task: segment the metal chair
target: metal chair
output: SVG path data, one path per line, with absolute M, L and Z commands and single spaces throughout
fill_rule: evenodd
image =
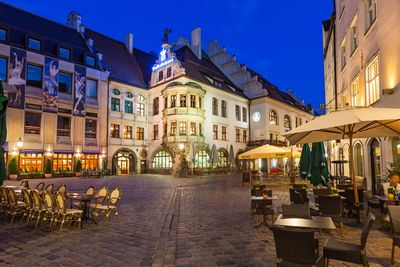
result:
M 22 190 L 23 201 L 25 204 L 24 210 L 22 210 L 21 223 L 26 216 L 27 219 L 27 223 L 29 223 L 33 212 L 33 208 L 32 199 L 30 193 L 25 189 Z
M 25 207 L 25 203 L 21 201 L 19 201 L 17 196 L 14 190 L 10 189 L 9 188 L 8 193 L 10 206 L 9 209 L 9 214 L 11 217 L 11 223 L 15 222 L 14 221 L 15 216 L 19 215 Z
M 26 188 L 27 189 L 31 188 L 29 186 L 29 181 L 25 179 L 20 182 L 20 186 Z
M 296 204 L 286 205 L 282 205 L 282 214 L 284 218 L 294 218 L 311 219 L 311 218 L 309 206 L 306 202 L 306 204 Z
M 41 182 L 37 184 L 35 188 L 39 191 L 43 191 L 45 185 L 44 182 Z
M 349 243 L 333 239 L 329 239 L 326 243 L 323 249 L 323 255 L 326 260 L 326 266 L 330 265 L 329 264 L 329 259 L 331 259 L 349 262 L 361 264 L 365 266 L 369 266 L 366 255 L 366 245 L 369 233 L 372 226 L 375 220 L 375 217 L 371 212 L 368 216 L 366 221 L 363 226 L 360 240 L 360 244 Z
M 391 263 L 393 266 L 394 262 L 395 246 L 400 247 L 400 206 L 396 206 L 390 205 L 388 207 L 389 215 L 391 223 L 393 241 L 392 244 Z
M 67 188 L 65 184 L 61 184 L 63 185 L 59 186 L 56 192 L 59 193 L 63 194 L 65 198 L 67 194 Z
M 305 230 L 289 228 L 282 228 L 274 226 L 272 229 L 274 238 L 277 258 L 277 266 L 324 266 L 323 257 L 319 255 L 318 240 L 314 236 L 314 230 Z
M 264 223 L 266 226 L 267 224 L 267 216 L 271 215 L 271 220 L 273 223 L 274 219 L 274 210 L 271 199 L 264 199 L 260 200 L 253 200 L 252 203 L 254 206 L 253 214 L 256 215 L 261 215 L 262 217 L 262 221 L 256 226 L 258 227 L 262 225 Z
M 88 196 L 93 196 L 95 194 L 95 190 L 94 186 L 88 186 L 90 187 L 86 187 L 88 188 L 86 189 L 84 194 Z M 75 202 L 72 202 L 71 206 L 80 207 L 82 206 L 82 202 L 78 201 L 73 201 Z
M 78 222 L 78 228 L 81 229 L 82 210 L 76 209 L 67 209 L 66 206 L 66 200 L 65 195 L 61 192 L 57 192 L 55 196 L 55 200 L 57 208 L 58 217 L 57 220 L 61 222 L 60 228 L 59 230 L 61 231 L 65 222 L 69 222 L 70 224 L 70 229 L 72 225 L 72 222 Z
M 53 188 L 54 188 L 53 184 L 48 184 L 45 189 L 46 192 L 52 193 L 53 192 Z
M 31 217 L 31 220 L 33 217 L 36 221 L 35 228 L 37 228 L 40 220 L 46 210 L 46 209 L 43 208 L 43 201 L 40 195 L 37 191 L 33 190 L 31 192 L 32 201 L 33 213 Z
M 303 188 L 299 189 L 290 188 L 289 190 L 290 196 L 290 202 L 293 204 L 302 204 L 310 202 L 307 196 L 307 190 Z
M 51 231 L 52 227 L 54 222 L 56 222 L 57 216 L 57 214 L 55 210 L 54 200 L 52 194 L 46 190 L 43 195 L 43 201 L 45 209 L 45 210 L 42 216 L 42 225 L 45 221 L 49 221 L 49 231 Z
M 340 223 L 340 228 L 342 236 L 343 234 L 342 211 L 342 197 L 338 195 L 333 196 L 325 195 L 320 195 L 318 199 L 319 199 L 319 207 L 320 215 L 323 216 L 331 217 L 334 219 L 338 219 Z
M 99 218 L 99 213 L 104 213 L 109 222 L 110 220 L 110 216 L 112 211 L 115 211 L 115 216 L 119 215 L 119 210 L 118 208 L 119 202 L 122 196 L 122 192 L 119 188 L 115 188 L 110 194 L 108 198 L 107 196 L 104 201 L 103 204 L 98 203 L 97 202 L 95 207 L 90 210 L 92 210 L 92 214 L 97 222 L 98 216 Z M 100 196 L 100 190 L 99 192 L 98 196 L 99 194 Z

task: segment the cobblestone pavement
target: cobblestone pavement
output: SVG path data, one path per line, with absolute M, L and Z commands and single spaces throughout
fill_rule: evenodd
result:
M 46 179 L 46 183 L 54 183 L 55 188 L 63 183 L 67 185 L 70 192 L 81 192 L 89 185 L 93 185 L 97 188 L 104 185 L 110 188 L 120 187 L 123 192 L 119 220 L 113 218 L 111 222 L 101 221 L 96 225 L 92 223 L 85 224 L 83 230 L 65 228 L 61 233 L 56 228 L 50 233 L 46 227 L 35 229 L 31 226 L 18 222 L 11 225 L 1 217 L 0 222 L 0 266 L 154 266 L 275 266 L 275 249 L 271 231 L 266 227 L 255 228 L 255 218 L 250 215 L 249 187 L 241 187 L 238 176 L 218 176 L 203 178 L 194 178 L 178 179 L 166 176 L 142 175 L 130 177 L 109 177 L 101 179 L 69 178 Z M 390 260 L 391 239 L 388 232 L 377 230 L 381 225 L 377 224 L 371 232 L 368 242 L 367 253 L 371 266 L 389 266 Z M 281 203 L 288 203 L 288 186 L 279 181 L 270 185 L 279 199 L 273 203 L 278 211 Z M 345 227 L 344 237 L 346 241 L 359 242 L 360 229 Z M 318 233 L 321 248 L 328 237 L 340 238 L 340 234 L 335 231 Z M 352 266 L 354 265 L 331 261 L 331 266 Z M 397 253 L 397 263 L 400 267 L 400 253 Z M 31 180 L 32 187 L 40 180 Z

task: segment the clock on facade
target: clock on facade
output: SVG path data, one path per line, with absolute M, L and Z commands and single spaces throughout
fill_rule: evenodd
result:
M 252 116 L 252 119 L 256 122 L 258 122 L 260 120 L 261 116 L 260 112 L 254 112 Z

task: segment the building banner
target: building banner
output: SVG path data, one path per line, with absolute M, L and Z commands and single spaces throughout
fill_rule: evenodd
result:
M 74 108 L 73 113 L 76 117 L 77 116 L 85 117 L 86 113 L 86 105 L 85 101 L 86 89 L 86 68 L 78 65 L 75 65 L 74 86 Z
M 18 49 L 11 47 L 10 52 L 9 62 L 8 79 L 8 96 L 9 100 L 8 105 L 11 109 L 12 108 L 24 109 L 25 99 L 26 74 L 26 51 Z
M 57 113 L 57 104 L 58 84 L 58 80 L 59 64 L 58 60 L 53 59 L 48 57 L 45 57 L 44 79 L 43 98 L 43 111 L 46 112 Z

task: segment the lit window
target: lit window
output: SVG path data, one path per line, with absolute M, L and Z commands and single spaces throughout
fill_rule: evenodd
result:
M 196 123 L 194 122 L 190 122 L 190 135 L 196 135 Z
M 241 138 L 240 129 L 236 129 L 236 142 L 240 142 L 241 140 Z
M 196 95 L 190 95 L 190 107 L 195 108 L 196 108 Z
M 133 137 L 133 135 L 132 126 L 124 126 L 123 135 L 124 135 L 124 139 L 132 139 Z
M 92 56 L 86 56 L 85 59 L 85 65 L 90 67 L 94 67 L 95 65 L 95 58 Z
M 218 100 L 215 98 L 213 98 L 212 101 L 212 114 L 214 115 L 218 115 Z
M 153 115 L 158 115 L 159 113 L 159 97 L 157 97 L 153 99 Z
M 241 113 L 240 106 L 236 105 L 235 108 L 235 114 L 236 120 L 240 121 L 241 119 Z
M 41 49 L 41 41 L 33 38 L 29 38 L 28 41 L 28 48 L 35 50 L 36 50 L 40 51 Z
M 247 109 L 244 107 L 242 107 L 242 114 L 243 122 L 247 122 Z
M 96 168 L 98 168 L 98 155 L 96 154 L 82 154 L 81 159 L 82 165 L 82 169 L 84 170 L 88 169 L 92 170 Z
M 139 140 L 144 140 L 144 128 L 140 127 L 137 127 L 136 130 L 136 139 Z
M 69 117 L 62 116 L 58 116 L 57 119 L 57 136 L 69 137 L 71 132 L 70 125 L 71 118 Z
M 351 84 L 351 89 L 352 105 L 353 107 L 357 107 L 362 106 L 364 105 L 360 91 L 360 87 L 359 76 L 357 75 L 356 79 L 355 77 Z
M 195 155 L 195 168 L 208 168 L 209 166 L 209 156 L 206 150 L 204 149 L 200 149 Z
M 66 59 L 70 59 L 70 49 L 65 48 L 61 47 L 59 49 L 59 57 L 62 58 Z
M 379 73 L 378 56 L 377 56 L 367 65 L 366 70 L 366 105 L 368 106 L 374 103 L 380 99 L 380 90 L 379 77 Z
M 120 138 L 120 125 L 116 124 L 111 124 L 110 129 L 110 137 L 113 138 Z
M 352 22 L 350 27 L 351 41 L 351 54 L 353 54 L 355 50 L 356 50 L 358 46 L 357 31 L 357 16 L 355 16 Z
M 6 58 L 0 57 L 0 80 L 2 81 L 6 81 L 7 79 L 7 60 Z
M 221 103 L 221 116 L 225 118 L 227 117 L 227 106 L 226 101 L 222 100 Z
M 120 112 L 120 99 L 112 97 L 111 100 L 111 110 L 113 111 Z
M 366 5 L 366 29 L 368 30 L 374 22 L 376 19 L 376 0 L 367 0 L 365 1 Z
M 157 140 L 159 136 L 158 124 L 154 124 L 156 125 L 153 125 L 153 140 Z
M 97 80 L 89 79 L 89 77 L 86 81 L 86 97 L 93 98 L 97 99 Z
M 218 155 L 219 161 L 217 165 L 219 167 L 227 167 L 228 165 L 228 159 L 226 151 L 222 150 L 224 149 L 219 149 L 217 153 Z
M 39 88 L 42 88 L 42 66 L 32 65 L 33 64 L 28 64 L 27 67 L 27 78 L 26 85 Z
M 284 118 L 284 127 L 286 131 L 292 130 L 291 129 L 291 121 L 289 116 L 287 115 L 285 115 Z
M 143 116 L 144 116 L 145 112 L 145 107 L 144 103 L 137 103 L 137 114 Z
M 59 92 L 67 94 L 71 94 L 72 90 L 72 75 L 69 73 L 61 72 L 60 70 L 59 75 Z
M 186 104 L 187 96 L 182 94 L 180 96 L 180 107 L 186 107 Z
M 221 129 L 221 139 L 223 140 L 227 140 L 227 130 L 226 126 L 222 126 Z
M 137 98 L 138 101 L 141 102 L 145 101 L 145 97 L 143 95 L 139 95 Z
M 41 113 L 27 112 L 29 111 L 25 112 L 25 125 L 24 130 L 25 134 L 33 134 L 38 135 L 40 134 L 41 124 Z
M 176 95 L 171 95 L 171 108 L 177 107 L 176 106 Z
M 269 120 L 271 125 L 278 125 L 278 118 L 277 114 L 274 110 L 270 110 L 269 115 Z
M 179 125 L 179 134 L 181 135 L 185 135 L 186 133 L 186 122 L 180 122 Z
M 133 102 L 131 101 L 125 100 L 125 104 L 124 109 L 125 113 L 127 113 L 132 114 L 133 112 Z
M 173 135 L 177 134 L 176 133 L 177 127 L 177 123 L 175 122 L 171 122 L 170 134 Z
M 53 170 L 56 171 L 68 171 L 72 170 L 72 154 L 59 154 L 57 153 L 53 155 Z
M 213 139 L 218 140 L 218 125 L 213 125 Z
M 29 172 L 42 171 L 42 166 L 43 154 L 41 153 L 21 153 L 20 158 L 20 169 Z
M 152 168 L 159 169 L 172 168 L 172 159 L 171 154 L 164 150 L 161 151 L 159 151 L 154 157 L 152 163 Z

